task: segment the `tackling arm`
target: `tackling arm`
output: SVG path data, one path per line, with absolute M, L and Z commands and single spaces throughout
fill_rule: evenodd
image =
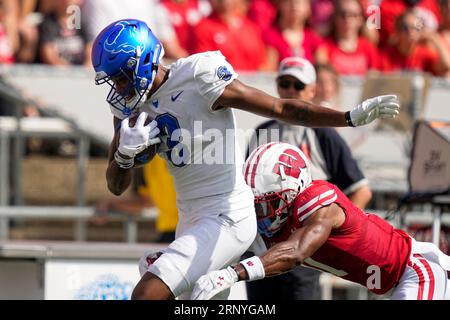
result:
M 293 99 L 279 99 L 265 93 L 255 88 L 246 85 L 238 80 L 235 80 L 227 86 L 222 94 L 213 105 L 213 109 L 224 107 L 232 107 L 255 113 L 259 115 L 280 120 L 291 124 L 312 127 L 332 127 L 355 126 L 366 124 L 377 118 L 394 118 L 398 113 L 399 105 L 396 95 L 381 96 L 366 100 L 352 110 L 347 112 L 337 111 L 333 109 L 319 106 L 305 101 Z
M 305 259 L 313 255 L 327 240 L 333 228 L 341 224 L 340 221 L 342 218 L 334 206 L 337 205 L 332 205 L 320 209 L 309 218 L 305 220 L 302 228 L 298 229 L 285 241 L 277 244 L 272 247 L 261 256 L 259 257 L 264 268 L 265 277 L 275 276 L 293 269 L 297 266 L 302 264 Z M 248 280 L 248 275 L 246 270 L 240 262 L 235 268 L 238 274 L 240 280 Z
M 255 256 L 245 260 L 241 261 L 238 265 L 217 271 L 213 271 L 201 277 L 196 283 L 191 298 L 194 299 L 210 299 L 222 291 L 230 287 L 238 281 L 243 280 L 251 281 L 277 275 L 291 270 L 297 266 L 303 263 L 305 259 L 311 256 L 325 243 L 333 229 L 340 227 L 345 220 L 345 215 L 342 210 L 336 204 L 331 205 L 320 209 L 313 214 L 310 218 L 306 219 L 303 226 L 295 231 L 287 240 L 272 247 L 260 257 Z

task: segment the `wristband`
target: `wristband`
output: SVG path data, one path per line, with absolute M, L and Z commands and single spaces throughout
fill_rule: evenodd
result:
M 123 169 L 129 169 L 133 167 L 134 165 L 134 158 L 125 158 L 121 155 L 119 151 L 117 150 L 114 155 L 114 158 L 119 167 Z
M 248 277 L 248 281 L 252 281 L 262 279 L 265 277 L 265 272 L 264 267 L 261 261 L 258 256 L 253 256 L 253 257 L 243 260 L 239 263 L 246 269 Z
M 351 120 L 350 111 L 347 111 L 345 114 L 345 119 L 348 126 L 352 127 L 356 127 L 352 122 Z

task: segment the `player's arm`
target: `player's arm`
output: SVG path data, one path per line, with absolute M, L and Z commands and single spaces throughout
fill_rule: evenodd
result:
M 109 148 L 108 157 L 109 164 L 106 173 L 107 184 L 109 191 L 115 195 L 120 195 L 127 189 L 131 182 L 131 168 L 127 169 L 121 168 L 115 160 L 115 156 L 114 156 L 118 149 L 120 136 L 120 126 L 122 121 L 115 117 L 114 116 L 113 123 L 115 130 L 114 135 Z
M 377 118 L 394 118 L 398 113 L 399 105 L 396 95 L 381 96 L 366 100 L 352 110 L 347 112 L 343 112 L 295 99 L 279 99 L 265 93 L 255 88 L 248 86 L 236 79 L 226 86 L 224 91 L 214 104 L 212 109 L 217 109 L 221 107 L 232 107 L 254 113 L 265 117 L 274 118 L 292 124 L 313 127 L 332 127 L 355 126 L 366 124 Z
M 241 261 L 238 265 L 217 271 L 213 271 L 202 277 L 197 281 L 192 294 L 192 299 L 209 299 L 225 289 L 231 287 L 235 282 L 243 280 L 251 281 L 261 279 L 265 277 L 275 276 L 293 269 L 297 266 L 302 264 L 306 258 L 311 256 L 325 243 L 333 229 L 339 227 L 345 219 L 345 214 L 335 203 L 316 211 L 312 216 L 305 220 L 302 227 L 298 229 L 285 241 L 275 245 L 259 257 L 255 256 L 245 260 Z
M 259 258 L 264 268 L 265 277 L 274 276 L 289 271 L 302 264 L 306 258 L 311 256 L 325 243 L 334 227 L 338 226 L 340 220 L 340 216 L 337 210 L 333 210 L 336 205 L 332 205 L 320 209 L 314 213 L 311 217 L 305 220 L 302 227 L 297 230 L 285 241 L 277 244 L 272 247 L 261 256 Z M 235 267 L 241 281 L 249 279 L 247 272 L 242 263 L 240 263 Z
M 114 117 L 114 123 L 115 133 L 109 149 L 109 164 L 106 172 L 106 176 L 108 188 L 114 195 L 120 195 L 127 189 L 131 182 L 131 171 L 134 165 L 134 156 L 149 146 L 160 142 L 159 136 L 159 130 L 157 126 L 157 122 L 154 120 L 147 124 L 145 124 L 148 114 L 142 111 L 139 115 L 133 127 L 129 127 L 129 118 L 125 118 L 124 120 L 120 120 Z

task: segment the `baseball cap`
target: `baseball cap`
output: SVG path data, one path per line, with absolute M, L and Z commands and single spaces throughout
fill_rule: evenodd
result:
M 314 68 L 312 64 L 307 60 L 303 58 L 297 57 L 288 57 L 281 61 L 279 66 L 278 77 L 284 76 L 288 75 L 294 77 L 302 82 L 307 85 L 312 84 L 316 82 L 316 73 Z

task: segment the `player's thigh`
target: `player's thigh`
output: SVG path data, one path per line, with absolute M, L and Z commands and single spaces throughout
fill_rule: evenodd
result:
M 423 258 L 413 259 L 406 268 L 397 286 L 394 290 L 391 299 L 396 300 L 439 300 L 445 298 L 446 291 L 447 273 L 440 265 L 436 263 Z
M 166 300 L 175 299 L 169 287 L 159 278 L 155 275 L 149 272 L 146 272 L 135 287 L 132 293 L 131 300 Z
M 149 270 L 163 280 L 171 290 L 175 297 L 183 292 L 188 291 L 195 283 L 198 278 L 209 271 L 213 270 L 220 269 L 238 260 L 241 256 L 251 244 L 256 234 L 256 222 L 253 215 L 235 223 L 225 216 L 219 215 L 214 217 L 205 217 L 197 220 L 189 226 L 184 226 L 182 232 L 178 233 L 176 240 L 169 245 L 164 254 L 159 257 Z

